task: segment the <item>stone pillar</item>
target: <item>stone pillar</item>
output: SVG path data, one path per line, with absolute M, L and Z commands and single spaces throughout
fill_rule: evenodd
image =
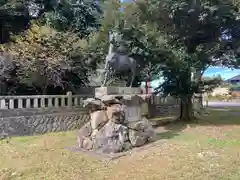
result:
M 72 108 L 72 92 L 67 92 L 67 101 L 68 105 L 67 103 L 68 107 L 68 108 Z

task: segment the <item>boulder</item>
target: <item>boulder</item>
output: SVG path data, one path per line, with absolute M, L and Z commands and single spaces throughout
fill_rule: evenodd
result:
M 83 139 L 82 145 L 81 149 L 82 148 L 86 150 L 91 150 L 93 147 L 93 143 L 91 139 L 92 138 L 86 137 Z
M 108 106 L 112 104 L 121 104 L 121 100 L 120 102 L 121 96 L 111 95 L 105 95 L 101 97 L 101 101 Z
M 90 112 L 91 121 L 90 119 L 91 127 L 93 130 L 96 129 L 100 128 L 101 127 L 105 124 L 107 123 L 108 119 L 106 112 L 107 111 L 102 110 L 98 111 L 95 111 L 91 113 Z
M 104 105 L 102 101 L 98 99 L 90 98 L 86 98 L 88 99 L 84 100 L 83 107 L 87 109 L 91 112 L 104 109 Z
M 107 107 L 107 116 L 110 121 L 117 123 L 117 124 L 124 123 L 125 119 L 125 113 L 124 106 L 119 104 L 112 104 L 111 106 Z
M 154 130 L 152 125 L 150 123 L 146 117 L 143 117 L 142 120 L 143 123 L 144 121 L 145 125 L 144 131 L 148 136 L 148 141 L 153 142 L 151 141 L 155 141 L 157 137 L 156 138 L 156 134 Z
M 79 135 L 77 136 L 81 136 L 86 137 L 90 136 L 92 132 L 91 123 L 89 122 L 84 125 L 82 126 L 84 127 L 81 127 L 77 134 Z
M 123 151 L 124 147 L 124 143 L 128 141 L 128 128 L 120 124 L 117 124 L 111 121 L 110 120 L 107 124 L 96 133 L 94 141 L 94 149 L 102 152 L 103 153 L 115 153 Z
M 95 129 L 93 130 L 91 135 L 92 139 L 95 139 L 96 135 L 98 131 L 98 129 Z
M 82 148 L 83 144 L 84 137 L 85 138 L 90 136 L 92 132 L 91 123 L 89 122 L 87 123 L 81 128 L 80 129 L 77 134 L 77 142 L 78 146 Z
M 123 151 L 127 151 L 131 149 L 132 149 L 133 146 L 132 145 L 129 141 L 125 142 L 124 141 L 123 150 Z
M 143 121 L 137 121 L 135 122 L 128 122 L 126 125 L 127 127 L 133 130 L 139 131 L 143 131 L 146 127 L 147 126 L 145 122 Z
M 151 142 L 156 140 L 156 135 L 151 125 L 146 118 L 143 118 L 143 120 L 138 122 L 128 123 L 126 126 L 130 129 L 129 132 L 129 139 L 132 145 L 135 147 L 141 146 L 148 142 Z
M 144 132 L 147 137 L 147 141 L 149 142 L 153 142 L 157 140 L 157 137 L 155 132 L 152 126 L 150 125 L 145 127 Z
M 106 154 L 117 153 L 122 152 L 124 150 L 124 146 L 125 145 L 121 144 L 121 142 L 116 139 L 113 139 L 109 141 L 106 145 L 102 146 L 102 148 L 97 151 L 100 151 L 102 153 L 108 153 Z
M 142 131 L 138 131 L 131 129 L 129 131 L 129 139 L 133 147 L 138 147 L 143 145 L 147 143 L 148 138 L 144 132 Z

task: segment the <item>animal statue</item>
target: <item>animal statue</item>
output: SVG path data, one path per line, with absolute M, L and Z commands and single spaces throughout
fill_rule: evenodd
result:
M 108 54 L 106 57 L 106 59 L 104 71 L 105 71 L 104 80 L 102 86 L 106 86 L 107 81 L 112 77 L 120 74 L 123 75 L 127 75 L 127 86 L 132 87 L 132 86 L 135 76 L 137 64 L 135 60 L 132 58 L 128 56 L 127 51 L 122 41 L 118 40 L 122 37 L 119 34 L 115 33 L 116 34 L 110 33 L 109 39 L 110 43 Z M 113 52 L 114 44 L 116 42 L 120 42 L 120 46 L 116 49 L 116 52 Z

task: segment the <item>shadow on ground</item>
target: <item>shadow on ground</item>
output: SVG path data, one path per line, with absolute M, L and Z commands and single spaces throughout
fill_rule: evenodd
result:
M 177 121 L 173 121 L 159 126 L 155 126 L 157 133 L 157 140 L 164 139 L 170 139 L 174 137 L 179 135 L 179 133 L 180 133 L 187 128 L 189 128 L 199 126 L 221 126 L 236 125 L 240 125 L 240 109 L 210 109 L 209 114 L 205 115 L 198 119 L 190 123 L 186 123 Z M 159 133 L 157 132 L 160 131 Z
M 156 128 L 157 136 L 157 140 L 168 139 L 175 138 L 173 137 L 177 136 L 184 130 L 190 126 L 191 127 L 192 125 L 186 123 L 180 122 L 173 122 L 169 123 L 161 127 Z
M 213 108 L 215 109 L 211 109 L 209 115 L 198 120 L 197 125 L 206 126 L 217 126 L 234 125 L 240 125 L 240 109 L 233 108 L 227 108 L 223 109 Z

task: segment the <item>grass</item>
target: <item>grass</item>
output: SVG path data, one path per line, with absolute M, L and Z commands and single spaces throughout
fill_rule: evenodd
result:
M 24 137 L 11 138 L 9 142 L 5 140 L 0 142 L 0 180 L 103 180 L 123 180 L 127 179 L 136 180 L 231 180 L 240 180 L 240 125 L 239 114 L 237 115 L 235 111 L 227 111 L 215 110 L 197 124 L 175 124 L 157 128 L 158 137 L 158 141 L 148 145 L 141 149 L 135 149 L 130 153 L 125 156 L 115 160 L 109 161 L 100 160 L 86 154 L 78 152 L 71 152 L 65 148 L 75 144 L 76 132 L 69 132 L 53 133 L 40 136 Z

